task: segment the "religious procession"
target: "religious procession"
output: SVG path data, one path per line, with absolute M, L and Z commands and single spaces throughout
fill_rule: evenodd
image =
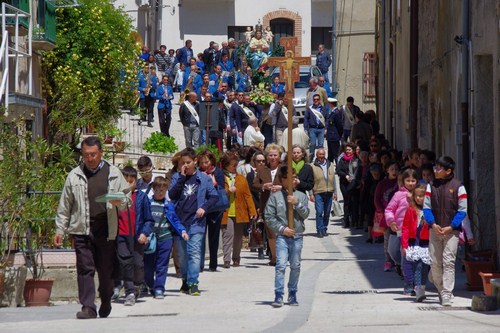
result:
M 95 240 L 93 246 L 85 242 L 88 236 L 77 234 L 83 222 L 73 217 L 81 202 L 70 202 L 63 194 L 58 211 L 55 244 L 61 244 L 64 232 L 74 233 L 76 253 L 88 253 L 76 259 L 82 272 L 79 281 L 81 309 L 76 318 L 84 319 L 109 316 L 112 302 L 124 297 L 124 306 L 133 306 L 140 297 L 164 298 L 169 262 L 172 257 L 176 275 L 181 278 L 180 292 L 200 297 L 200 273 L 240 267 L 244 237 L 248 242 L 247 247 L 260 259 L 275 267 L 275 293 L 272 307 L 296 306 L 305 221 L 310 213 L 310 204 L 314 204 L 316 238 L 332 237 L 328 231 L 331 216 L 341 216 L 344 228 L 365 230 L 367 243 L 382 244 L 386 260 L 380 271 L 394 271 L 403 278 L 402 293 L 420 303 L 426 299 L 427 276 L 432 261 L 443 260 L 444 252 L 430 251 L 429 229 L 432 224 L 438 233 L 449 236 L 453 226 L 440 226 L 434 223 L 440 202 L 424 199 L 424 193 L 444 190 L 430 183 L 436 178 L 456 187 L 458 195 L 456 224 L 462 224 L 466 209 L 466 192 L 460 182 L 453 180 L 454 161 L 448 155 L 437 158 L 435 152 L 415 149 L 405 154 L 392 148 L 380 129 L 373 110 L 362 111 L 349 96 L 343 106 L 333 96 L 326 79 L 332 58 L 319 44 L 315 65 L 320 69 L 319 75 L 305 78 L 308 85 L 303 116 L 294 107 L 295 83 L 301 80 L 299 66 L 310 65 L 310 58 L 294 57 L 294 40 L 284 40 L 284 57 L 272 56 L 269 46 L 274 34 L 257 24 L 254 31 L 249 27 L 245 39 L 236 46 L 234 38 L 220 44 L 213 42 L 195 57 L 190 39 L 181 49 L 166 51 L 164 44 L 156 54 L 150 54 L 147 45 L 142 48 L 143 71 L 139 73 L 137 89 L 142 116 L 138 123 L 153 126 L 155 107 L 161 132 L 167 138 L 171 134 L 173 104 L 178 103 L 178 116 L 183 129 L 185 147 L 172 156 L 172 168 L 164 175 L 153 176 L 154 162 L 147 156 L 142 156 L 135 167 L 128 166 L 120 171 L 103 161 L 101 142 L 95 137 L 86 138 L 82 144 L 83 166 L 76 171 L 88 180 L 89 200 L 106 195 L 106 174 L 117 177 L 109 186 L 118 191 L 130 193 L 128 209 L 116 212 L 114 207 L 125 204 L 113 196 L 106 202 L 90 205 L 90 228 Z M 433 276 L 443 306 L 451 306 L 453 272 L 443 272 L 442 266 L 433 265 Z M 109 279 L 100 279 L 101 306 L 96 310 L 94 284 L 85 272 L 94 270 Z M 97 240 L 116 237 L 116 250 Z M 119 262 L 120 279 L 112 279 L 114 260 Z M 100 262 L 93 267 L 88 257 L 100 255 Z M 285 271 L 289 264 L 290 275 L 285 289 Z M 64 194 L 75 196 L 71 187 L 65 186 Z M 115 230 L 106 227 L 112 217 Z M 221 262 L 218 254 L 220 243 L 223 251 Z M 179 93 L 179 100 L 174 102 L 174 91 Z M 473 242 L 473 235 L 468 233 L 469 242 Z

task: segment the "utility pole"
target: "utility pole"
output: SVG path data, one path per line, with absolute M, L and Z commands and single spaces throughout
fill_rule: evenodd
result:
M 333 9 L 332 16 L 332 79 L 331 77 L 332 91 L 333 95 L 336 99 L 338 93 L 337 89 L 336 76 L 337 71 L 336 64 L 336 49 L 337 31 L 336 27 L 337 5 L 337 1 L 333 0 L 333 6 L 332 4 Z

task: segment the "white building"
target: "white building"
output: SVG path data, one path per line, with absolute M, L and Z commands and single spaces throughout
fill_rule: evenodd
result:
M 279 44 L 279 38 L 283 36 L 296 36 L 298 40 L 296 55 L 315 57 L 319 44 L 325 44 L 327 51 L 332 49 L 333 0 L 147 0 L 115 0 L 115 6 L 124 5 L 127 12 L 133 19 L 139 33 L 150 50 L 158 49 L 161 44 L 165 44 L 169 50 L 183 47 L 186 40 L 192 40 L 195 54 L 204 50 L 212 40 L 220 43 L 231 37 L 242 41 L 247 27 L 255 27 L 259 20 L 264 28 L 270 26 L 274 34 L 274 45 Z M 363 82 L 367 82 L 363 64 L 366 54 L 374 51 L 375 3 L 371 0 L 343 1 L 337 0 L 337 30 L 338 34 L 336 58 L 337 78 L 340 101 L 350 95 L 354 97 L 357 104 L 363 109 L 374 108 L 374 94 L 367 93 L 367 88 L 363 88 Z

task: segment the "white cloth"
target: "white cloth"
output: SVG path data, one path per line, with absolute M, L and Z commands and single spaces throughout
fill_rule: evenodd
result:
M 298 144 L 302 146 L 303 147 L 309 147 L 309 138 L 305 132 L 302 128 L 298 127 L 299 128 L 294 128 L 292 131 L 292 145 L 294 144 Z M 288 129 L 284 129 L 281 139 L 279 144 L 285 148 L 286 150 L 288 147 Z
M 247 107 L 248 106 L 242 105 L 241 106 L 242 108 L 245 113 L 249 118 L 251 117 L 255 117 L 255 115 L 252 110 Z
M 198 125 L 199 125 L 200 121 L 199 120 L 199 116 L 197 112 L 193 106 L 189 101 L 184 101 L 183 103 L 187 108 L 195 119 Z
M 309 108 L 310 110 L 316 117 L 323 126 L 324 128 L 325 126 L 325 119 L 322 113 L 315 109 L 311 106 Z
M 256 131 L 255 127 L 254 127 L 250 125 L 246 129 L 244 133 L 244 144 L 247 145 L 252 145 L 257 141 L 259 141 L 264 142 L 265 138 L 263 134 L 259 131 Z
M 415 246 L 409 246 L 406 250 L 406 259 L 409 261 L 415 262 L 419 260 L 422 260 L 422 262 L 428 265 L 430 265 L 429 249 L 425 247 Z

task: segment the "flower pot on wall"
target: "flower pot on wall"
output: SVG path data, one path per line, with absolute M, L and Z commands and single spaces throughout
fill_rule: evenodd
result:
M 479 272 L 480 277 L 482 278 L 483 288 L 484 294 L 487 296 L 492 296 L 492 292 L 491 279 L 496 279 L 500 278 L 500 273 L 484 272 Z
M 467 279 L 467 289 L 473 291 L 479 291 L 483 289 L 483 285 L 481 277 L 479 274 L 481 272 L 491 272 L 495 271 L 495 263 L 493 251 L 489 250 L 483 251 L 472 252 L 467 255 L 467 259 L 463 261 L 465 268 Z
M 26 307 L 35 306 L 48 306 L 54 280 L 48 279 L 28 279 L 25 284 L 24 291 L 24 299 Z

